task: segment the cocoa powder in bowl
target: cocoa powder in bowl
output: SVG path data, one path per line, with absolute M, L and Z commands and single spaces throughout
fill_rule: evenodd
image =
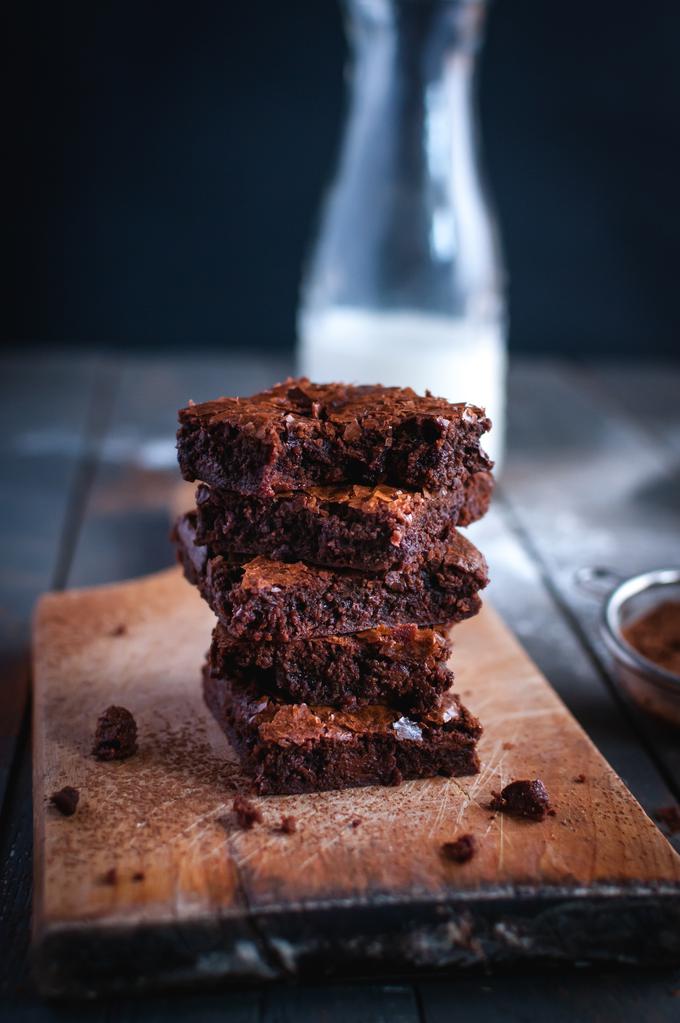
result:
M 623 637 L 636 651 L 648 660 L 668 671 L 680 677 L 680 602 L 668 601 L 659 604 L 621 629 Z

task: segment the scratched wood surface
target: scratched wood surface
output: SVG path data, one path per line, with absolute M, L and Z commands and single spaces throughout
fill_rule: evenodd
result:
M 38 605 L 34 637 L 34 704 L 36 860 L 35 942 L 40 981 L 48 993 L 88 992 L 102 987 L 237 978 L 296 977 L 323 954 L 336 970 L 392 966 L 433 967 L 530 958 L 680 960 L 680 858 L 637 804 L 490 607 L 453 631 L 458 692 L 486 725 L 480 748 L 482 771 L 472 778 L 419 780 L 394 788 L 374 787 L 308 795 L 257 799 L 265 824 L 244 832 L 234 821 L 229 800 L 247 786 L 223 737 L 202 704 L 198 673 L 215 620 L 194 589 L 173 569 L 140 581 L 44 596 Z M 140 732 L 140 753 L 124 763 L 101 765 L 89 755 L 94 721 L 110 702 L 132 710 Z M 491 793 L 517 777 L 542 777 L 557 811 L 540 826 L 489 813 Z M 393 914 L 428 901 L 451 918 L 399 929 L 403 948 L 394 950 Z M 479 837 L 479 853 L 463 867 L 441 858 L 440 844 L 468 831 Z M 83 800 L 74 818 L 65 818 L 47 804 L 50 793 L 68 783 L 79 789 Z M 547 934 L 543 914 L 546 901 L 564 903 L 563 935 Z M 367 911 L 375 923 L 383 912 L 386 938 L 362 932 Z M 327 929 L 327 914 L 339 913 L 347 931 L 335 941 Z M 275 833 L 282 814 L 294 815 L 299 829 L 290 837 Z M 583 925 L 591 897 L 597 933 Z M 535 926 L 526 899 L 540 899 Z M 663 940 L 656 942 L 648 934 L 653 916 Z M 148 953 L 149 932 L 155 936 L 157 954 Z M 578 926 L 568 926 L 568 915 L 580 913 Z M 357 911 L 356 930 L 347 916 Z M 677 942 L 664 937 L 675 928 Z
M 629 493 L 635 494 L 635 478 L 648 481 L 650 461 L 662 449 L 668 457 L 655 468 L 656 486 L 647 487 L 649 502 L 656 492 L 669 520 L 680 521 L 678 460 L 680 371 L 676 365 L 540 363 L 514 360 L 509 379 L 508 455 L 498 499 L 475 539 L 488 555 L 494 574 L 489 596 L 577 718 L 649 813 L 679 799 L 680 775 L 672 755 L 678 744 L 626 706 L 596 639 L 597 605 L 583 599 L 572 585 L 573 571 L 591 559 L 625 570 L 638 556 L 646 568 L 669 562 L 668 529 L 650 530 L 636 503 L 618 514 L 632 525 L 626 544 L 612 544 L 610 508 L 587 497 L 592 460 L 597 460 L 603 494 L 620 463 L 614 445 L 633 438 L 629 451 Z M 219 391 L 251 391 L 285 375 L 290 365 L 265 356 L 117 357 L 113 359 L 27 350 L 1 362 L 5 396 L 0 408 L 0 489 L 3 501 L 2 562 L 20 565 L 22 574 L 4 572 L 3 613 L 11 615 L 14 650 L 28 633 L 28 605 L 46 586 L 89 585 L 146 573 L 170 564 L 171 552 L 162 539 L 177 478 L 172 448 L 175 409 L 190 397 L 201 401 Z M 31 771 L 27 727 L 20 727 L 22 698 L 4 659 L 2 697 L 20 707 L 12 725 L 3 717 L 8 783 L 0 830 L 0 1013 L 20 1020 L 135 1020 L 217 1018 L 230 1021 L 406 1020 L 410 1023 L 438 1023 L 458 1014 L 483 1021 L 536 1019 L 668 1021 L 677 1019 L 680 973 L 664 969 L 644 972 L 598 968 L 458 977 L 452 982 L 323 984 L 185 996 L 105 999 L 94 1005 L 43 1006 L 36 997 L 28 961 L 32 866 Z M 589 548 L 586 556 L 578 540 L 560 545 L 560 579 L 549 554 L 557 515 L 565 519 L 584 495 L 589 501 Z M 559 457 L 541 459 L 542 488 L 530 487 L 538 434 Z M 593 432 L 569 428 L 558 404 L 573 400 Z M 569 487 L 564 486 L 563 461 L 569 464 Z M 45 503 L 48 490 L 56 497 L 52 507 Z M 602 416 L 616 427 L 602 430 Z

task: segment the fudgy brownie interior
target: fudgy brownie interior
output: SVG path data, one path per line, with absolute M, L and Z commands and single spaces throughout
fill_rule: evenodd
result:
M 305 561 L 320 565 L 378 572 L 423 560 L 433 543 L 444 540 L 458 523 L 465 525 L 480 518 L 487 510 L 492 490 L 492 479 L 489 473 L 477 472 L 463 482 L 457 479 L 452 486 L 435 491 L 408 491 L 383 484 L 368 486 L 357 484 L 320 487 L 285 493 L 269 498 L 217 490 L 205 484 L 198 485 L 197 494 L 196 541 L 209 547 L 213 554 L 245 553 L 251 556 L 263 555 L 274 560 Z
M 292 640 L 355 632 L 374 627 L 378 623 L 390 626 L 405 624 L 427 625 L 460 621 L 475 614 L 480 606 L 478 591 L 488 583 L 486 562 L 478 550 L 462 535 L 454 531 L 446 544 L 436 545 L 428 554 L 428 560 L 421 564 L 382 574 L 369 574 L 350 570 L 314 568 L 302 562 L 286 563 L 258 557 L 240 564 L 220 556 L 210 557 L 206 549 L 196 545 L 195 515 L 189 513 L 178 520 L 174 535 L 178 556 L 188 580 L 196 585 L 214 612 L 235 639 L 288 642 Z
M 478 471 L 488 471 L 493 465 L 480 446 L 480 436 L 491 427 L 482 409 L 468 404 L 455 404 L 428 394 L 419 397 L 411 388 L 312 383 L 305 378 L 292 379 L 249 398 L 222 398 L 180 409 L 177 441 L 179 464 L 186 480 L 200 480 L 219 489 L 270 496 L 278 492 L 304 489 L 309 486 L 354 482 L 373 485 L 382 482 L 413 490 L 446 488 Z
M 218 723 L 239 752 L 260 794 L 286 794 L 374 784 L 397 784 L 406 779 L 441 775 L 456 776 L 476 773 L 480 768 L 475 746 L 482 729 L 479 723 L 452 693 L 445 693 L 436 708 L 416 717 L 407 717 L 382 705 L 345 710 L 314 705 L 285 703 L 271 699 L 252 686 L 213 676 L 206 668 L 204 672 L 204 694 L 206 702 Z
M 443 631 L 409 625 L 392 627 L 382 626 L 362 632 L 281 643 L 277 642 L 235 642 L 229 632 L 220 624 L 215 628 L 208 659 L 211 673 L 218 676 L 247 677 L 263 691 L 288 701 L 312 703 L 343 707 L 382 702 L 405 711 L 423 711 L 433 708 L 443 692 L 451 688 L 454 678 L 446 663 L 452 649 Z

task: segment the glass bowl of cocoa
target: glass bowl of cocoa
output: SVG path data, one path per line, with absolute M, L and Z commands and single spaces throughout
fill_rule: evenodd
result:
M 680 728 L 680 569 L 663 569 L 651 571 L 622 580 L 607 569 L 589 568 L 576 573 L 580 587 L 592 594 L 605 595 L 599 624 L 604 642 L 614 661 L 617 677 L 632 699 L 647 712 Z

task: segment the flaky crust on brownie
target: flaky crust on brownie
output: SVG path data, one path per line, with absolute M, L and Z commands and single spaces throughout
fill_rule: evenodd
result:
M 480 446 L 480 437 L 491 425 L 483 410 L 469 404 L 453 404 L 430 395 L 419 396 L 411 388 L 387 388 L 376 385 L 314 384 L 305 378 L 290 379 L 250 398 L 221 398 L 179 410 L 178 457 L 183 475 L 188 481 L 201 480 L 219 489 L 270 496 L 278 492 L 304 489 L 310 486 L 354 482 L 372 485 L 382 482 L 409 489 L 449 487 L 476 472 L 489 470 L 492 464 Z
M 213 676 L 206 668 L 204 672 L 204 698 L 217 722 L 236 747 L 259 792 L 263 794 L 296 793 L 374 784 L 396 784 L 408 778 L 473 774 L 480 770 L 475 744 L 482 730 L 479 723 L 452 693 L 445 693 L 436 708 L 424 714 L 409 717 L 383 706 L 366 706 L 349 710 L 280 702 L 262 694 L 254 685 Z
M 493 483 L 490 473 L 476 472 L 464 482 L 456 479 L 452 486 L 435 491 L 409 491 L 382 484 L 371 486 L 352 484 L 309 488 L 302 491 L 286 492 L 270 498 L 216 490 L 202 483 L 197 490 L 197 542 L 210 548 L 213 553 L 231 555 L 235 552 L 287 561 L 306 561 L 321 565 L 378 572 L 422 560 L 432 544 L 445 538 L 457 523 L 465 525 L 480 518 L 488 509 Z
M 452 646 L 442 631 L 410 625 L 391 627 L 383 626 L 357 633 L 283 643 L 271 642 L 236 642 L 222 625 L 215 627 L 208 658 L 209 672 L 216 677 L 249 678 L 264 692 L 284 700 L 344 707 L 382 702 L 405 711 L 426 711 L 435 706 L 441 694 L 451 688 L 455 677 L 446 665 Z
M 196 585 L 214 612 L 235 639 L 284 642 L 359 631 L 381 624 L 391 626 L 406 624 L 426 625 L 464 620 L 478 612 L 480 604 L 478 591 L 488 583 L 486 562 L 480 552 L 460 534 L 454 531 L 446 543 L 435 546 L 424 563 L 381 574 L 368 574 L 351 570 L 314 568 L 301 562 L 287 563 L 259 557 L 239 564 L 220 556 L 211 557 L 207 549 L 195 544 L 195 513 L 189 513 L 178 520 L 174 534 L 178 557 L 188 580 Z

